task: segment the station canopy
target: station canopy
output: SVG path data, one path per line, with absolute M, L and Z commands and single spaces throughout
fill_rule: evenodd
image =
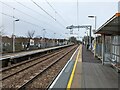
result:
M 96 34 L 101 34 L 114 35 L 120 35 L 120 13 L 117 13 L 105 23 L 94 33 Z

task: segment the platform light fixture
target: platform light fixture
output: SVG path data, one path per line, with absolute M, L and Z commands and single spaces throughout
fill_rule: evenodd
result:
M 19 19 L 17 19 L 13 21 L 13 54 L 15 51 L 15 22 L 19 21 Z
M 93 15 L 87 16 L 90 18 L 94 18 L 95 30 L 93 30 L 94 34 L 96 31 L 97 20 L 97 16 Z M 96 48 L 94 48 L 94 58 L 96 55 Z M 95 44 L 96 42 L 96 34 L 95 36 Z
M 95 26 L 95 32 L 96 30 L 97 20 L 97 16 L 91 15 L 87 17 L 92 18 L 96 19 L 95 20 L 94 22 Z

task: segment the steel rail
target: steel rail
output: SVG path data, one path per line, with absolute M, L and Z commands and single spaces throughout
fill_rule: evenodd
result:
M 60 53 L 64 51 L 64 48 L 63 50 L 55 53 L 51 55 L 44 59 L 41 59 L 40 61 L 33 64 L 24 68 L 24 69 L 18 71 L 7 76 L 2 78 L 1 80 L 4 80 L 14 75 L 23 71 L 36 65 L 45 61 L 51 57 L 52 57 L 59 54 Z M 23 62 L 22 66 L 24 64 Z M 39 59 L 38 57 L 37 60 Z M 27 63 L 27 62 L 26 61 L 26 63 Z M 19 64 L 19 66 L 20 66 L 20 65 Z
M 60 57 L 55 60 L 55 61 L 50 64 L 45 68 L 39 72 L 39 73 L 34 76 L 32 77 L 34 78 L 32 78 L 26 82 L 22 85 L 18 87 L 18 90 L 24 90 L 28 84 L 32 83 L 38 76 L 39 78 L 39 74 L 40 75 L 43 73 L 55 64 L 63 58 L 75 48 L 75 47 L 71 49 L 64 54 Z

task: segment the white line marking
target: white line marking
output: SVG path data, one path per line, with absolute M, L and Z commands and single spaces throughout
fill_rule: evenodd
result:
M 71 57 L 70 59 L 61 71 L 54 81 L 51 85 L 48 90 L 52 89 L 55 84 L 63 72 L 70 62 L 77 51 L 78 51 L 79 47 L 78 47 Z

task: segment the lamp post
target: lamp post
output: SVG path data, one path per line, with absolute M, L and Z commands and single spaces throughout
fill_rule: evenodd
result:
M 13 54 L 15 51 L 15 22 L 19 21 L 19 19 L 17 19 L 13 21 Z
M 94 25 L 96 31 L 97 20 L 97 17 L 95 16 L 87 16 L 90 18 L 94 18 Z
M 46 40 L 45 39 L 46 29 L 43 29 L 43 38 L 45 47 L 46 49 Z
M 54 32 L 54 40 L 55 38 L 56 32 L 55 34 Z
M 92 15 L 92 16 L 88 16 L 89 18 L 94 18 L 94 26 L 95 28 L 94 28 L 94 31 L 96 31 L 96 25 L 97 25 L 97 16 Z M 94 56 L 96 56 L 96 47 L 94 48 Z M 95 35 L 95 41 L 94 42 L 96 44 L 96 35 Z M 96 46 L 96 45 L 95 46 Z
M 90 27 L 85 29 L 89 29 L 89 36 L 88 39 L 89 37 L 88 41 L 87 48 L 88 50 L 90 46 L 90 50 L 92 50 L 92 45 L 91 34 L 91 30 L 92 26 L 88 26 Z
M 3 46 L 2 38 L 3 34 L 3 31 L 4 29 L 2 25 L 0 28 L 1 29 L 0 32 L 0 58 L 2 58 Z
M 43 29 L 43 38 L 45 38 L 45 35 L 46 31 L 45 30 L 47 29 Z

